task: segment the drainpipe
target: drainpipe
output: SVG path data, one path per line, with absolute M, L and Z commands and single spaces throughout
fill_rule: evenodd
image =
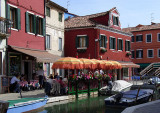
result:
M 8 65 L 9 67 L 8 62 L 8 37 L 6 37 L 6 76 L 8 76 Z M 7 5 L 7 0 L 5 0 L 5 10 L 6 14 L 5 12 L 6 15 L 5 15 L 7 19 L 7 12 L 8 14 Z

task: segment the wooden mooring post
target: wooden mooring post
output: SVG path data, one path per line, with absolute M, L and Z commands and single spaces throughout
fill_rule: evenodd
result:
M 0 101 L 0 113 L 7 113 L 8 108 L 9 106 L 9 102 L 4 101 Z

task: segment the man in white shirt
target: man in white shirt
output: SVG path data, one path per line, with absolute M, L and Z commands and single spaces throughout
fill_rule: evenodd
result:
M 12 77 L 10 84 L 10 91 L 13 92 L 20 92 L 20 85 L 19 84 L 20 80 L 19 79 L 20 75 L 18 74 L 15 75 L 17 76 Z
M 42 88 L 43 84 L 44 74 L 44 70 L 42 69 L 42 65 L 38 71 L 37 72 L 38 77 L 39 75 L 39 80 L 40 88 Z

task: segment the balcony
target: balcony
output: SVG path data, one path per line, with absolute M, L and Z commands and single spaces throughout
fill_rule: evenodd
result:
M 3 39 L 4 39 L 11 34 L 11 23 L 13 23 L 9 20 L 2 17 L 0 17 L 0 38 Z

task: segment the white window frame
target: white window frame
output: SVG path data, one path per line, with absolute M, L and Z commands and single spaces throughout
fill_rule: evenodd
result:
M 88 35 L 86 34 L 82 35 L 77 35 L 77 37 L 86 37 Z M 76 49 L 87 49 L 87 47 L 79 47 Z
M 147 49 L 147 54 L 147 58 L 154 58 L 154 49 Z M 153 51 L 153 56 L 151 57 L 149 57 L 149 52 L 148 51 L 151 50 Z
M 115 49 L 109 49 L 111 50 L 115 50 L 116 49 L 116 45 L 115 44 Z M 116 39 L 115 37 L 111 36 L 109 37 Z M 110 44 L 110 40 L 109 39 L 109 44 Z M 116 41 L 116 40 L 115 39 L 115 41 Z M 109 45 L 109 46 L 110 46 L 110 45 Z
M 144 50 L 142 49 L 136 49 L 136 51 L 139 50 Z M 135 58 L 138 59 L 143 59 L 141 58 Z
M 130 48 L 131 46 L 131 41 L 130 40 L 126 40 L 124 41 L 130 42 Z M 129 52 L 131 51 L 127 51 L 125 52 Z M 125 47 L 126 49 L 126 44 Z
M 143 34 L 136 34 L 136 38 L 138 35 L 142 35 L 143 37 Z M 137 41 L 137 37 L 135 42 L 144 42 L 142 41 Z
M 146 34 L 146 43 L 152 43 L 152 34 Z M 151 35 L 151 42 L 147 42 L 147 35 Z
M 160 42 L 158 35 L 160 35 L 160 33 L 157 33 L 157 42 Z
M 159 54 L 160 48 L 158 48 L 157 51 L 157 57 L 160 58 Z

